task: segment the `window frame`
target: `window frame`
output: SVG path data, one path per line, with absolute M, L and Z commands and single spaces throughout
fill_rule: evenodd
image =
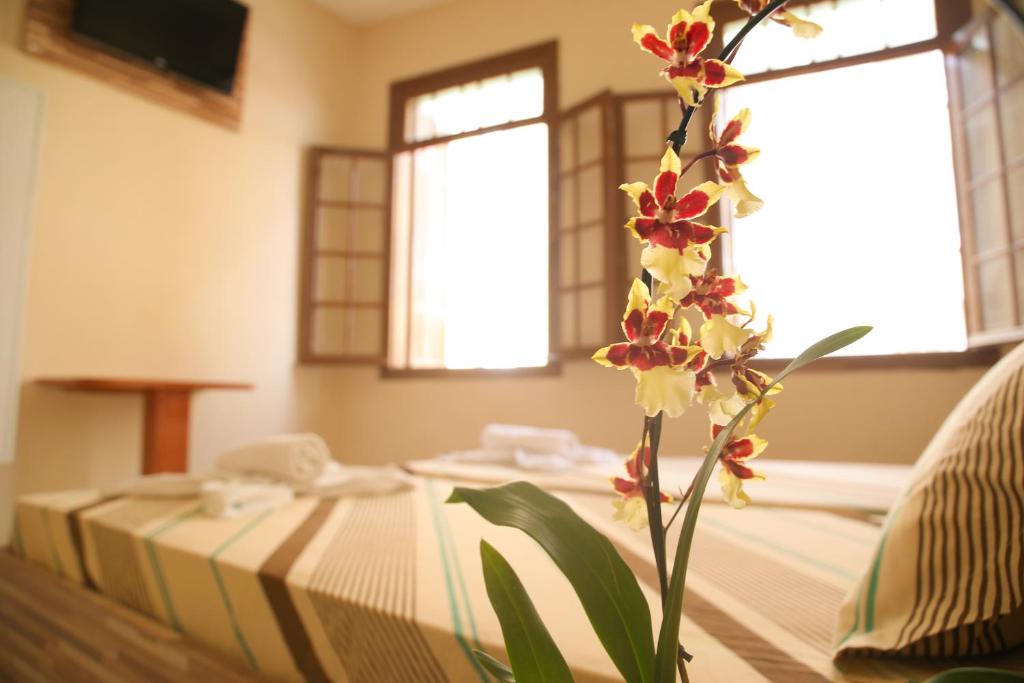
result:
M 400 153 L 471 137 L 543 123 L 548 126 L 548 230 L 549 234 L 548 277 L 548 362 L 544 366 L 508 368 L 470 368 L 466 369 L 391 367 L 391 268 L 393 244 L 393 219 L 389 213 L 386 240 L 387 249 L 386 266 L 388 277 L 385 289 L 386 312 L 385 317 L 384 357 L 380 371 L 382 378 L 414 378 L 516 376 L 552 375 L 560 373 L 560 364 L 555 352 L 558 319 L 557 300 L 555 295 L 557 254 L 557 244 L 554 240 L 557 228 L 558 150 L 556 131 L 558 116 L 558 41 L 549 41 L 539 44 L 395 82 L 391 84 L 389 104 L 389 128 L 387 153 L 390 159 L 391 179 L 389 208 L 394 203 L 394 171 L 396 156 Z M 404 135 L 407 104 L 412 98 L 456 86 L 530 68 L 540 68 L 544 79 L 544 101 L 542 114 L 537 117 L 485 127 L 475 130 L 413 142 L 405 142 Z
M 384 162 L 384 175 L 385 195 L 380 203 L 358 200 L 326 200 L 321 197 L 321 179 L 324 162 L 333 158 L 346 158 L 357 164 L 360 159 L 388 161 L 388 155 L 380 150 L 350 147 L 314 146 L 307 151 L 305 213 L 300 253 L 300 280 L 298 310 L 299 326 L 297 351 L 299 365 L 321 365 L 325 364 L 375 366 L 385 362 L 383 338 L 381 340 L 380 353 L 366 354 L 340 352 L 336 353 L 317 352 L 315 340 L 315 317 L 318 308 L 334 308 L 349 312 L 358 309 L 379 309 L 384 313 L 380 332 L 386 335 L 387 307 L 386 294 L 389 264 L 388 240 L 391 206 L 386 194 L 386 187 L 390 186 L 391 165 Z M 323 300 L 316 297 L 319 260 L 324 257 L 341 259 L 350 262 L 365 259 L 381 260 L 383 281 L 380 286 L 385 298 L 378 303 L 353 300 Z M 328 207 L 341 208 L 346 210 L 373 209 L 380 210 L 385 231 L 384 253 L 378 254 L 356 250 L 321 248 L 319 233 L 322 222 L 321 209 Z M 354 327 L 354 322 L 349 320 L 345 330 Z
M 568 343 L 564 336 L 563 318 L 559 317 L 554 351 L 561 360 L 590 358 L 596 349 L 621 334 L 622 290 L 619 285 L 626 267 L 625 251 L 621 248 L 622 226 L 617 207 L 621 194 L 617 189 L 622 166 L 617 96 L 608 88 L 560 111 L 556 132 L 559 147 L 558 194 L 555 201 L 558 218 L 553 240 L 555 252 L 559 259 L 554 265 L 555 287 L 553 294 L 558 300 L 558 314 L 564 314 L 567 309 L 562 306 L 564 297 L 572 297 L 572 343 Z M 582 292 L 595 289 L 601 292 L 603 339 L 592 344 L 583 341 Z M 597 279 L 584 281 L 582 277 L 583 252 L 581 234 L 591 230 L 600 231 L 602 244 L 601 273 Z M 600 179 L 600 217 L 584 222 L 580 220 L 583 193 L 582 175 L 589 170 L 598 171 Z M 585 146 L 581 139 L 581 120 L 591 111 L 596 112 L 599 124 L 600 153 L 587 161 L 580 161 L 581 151 Z M 562 241 L 572 241 L 572 284 L 565 284 L 562 259 Z M 566 155 L 565 137 L 570 130 L 570 150 Z M 566 183 L 571 183 L 571 192 L 564 189 Z M 571 213 L 573 219 L 566 221 L 566 213 Z

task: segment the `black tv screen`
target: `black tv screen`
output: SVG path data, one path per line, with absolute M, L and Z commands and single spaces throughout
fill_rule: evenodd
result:
M 77 0 L 74 8 L 72 30 L 78 35 L 144 60 L 161 69 L 176 73 L 226 93 L 231 93 L 234 85 L 242 38 L 248 13 L 247 7 L 233 0 Z

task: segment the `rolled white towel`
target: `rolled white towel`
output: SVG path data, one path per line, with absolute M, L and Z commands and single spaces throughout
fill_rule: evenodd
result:
M 324 440 L 317 434 L 307 433 L 274 436 L 257 441 L 220 455 L 216 462 L 216 467 L 221 471 L 243 474 L 262 474 L 282 481 L 300 486 L 304 486 L 317 479 L 324 471 L 325 466 L 331 461 L 331 454 Z
M 481 435 L 481 445 L 483 450 L 495 453 L 505 453 L 512 457 L 519 452 L 531 454 L 556 454 L 567 455 L 576 451 L 580 446 L 580 441 L 575 433 L 564 429 L 548 429 L 521 425 L 487 424 Z
M 293 500 L 293 491 L 287 484 L 275 483 L 251 483 L 236 481 L 208 481 L 202 485 L 200 493 L 204 514 L 211 517 L 228 518 L 244 514 L 249 514 L 282 506 Z

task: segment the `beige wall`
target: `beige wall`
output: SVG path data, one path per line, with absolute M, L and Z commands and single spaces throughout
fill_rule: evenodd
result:
M 253 0 L 246 98 L 241 131 L 232 132 L 24 54 L 17 47 L 24 0 L 0 0 L 0 73 L 44 90 L 45 107 L 24 335 L 22 403 L 17 456 L 12 468 L 0 469 L 0 496 L 13 476 L 17 490 L 109 484 L 137 472 L 142 404 L 139 397 L 72 394 L 31 384 L 37 376 L 98 375 L 239 380 L 256 383 L 254 393 L 204 393 L 193 402 L 192 441 L 195 465 L 205 467 L 214 452 L 251 437 L 287 430 L 291 424 L 294 339 L 303 148 L 313 143 L 342 143 L 350 126 L 346 117 L 353 84 L 353 30 L 334 15 L 307 0 Z M 0 505 L 0 538 L 6 534 L 6 495 Z
M 441 450 L 472 446 L 483 423 L 496 420 L 571 427 L 589 442 L 625 450 L 637 440 L 640 415 L 632 405 L 630 377 L 583 361 L 568 364 L 559 377 L 482 380 L 380 380 L 375 370 L 294 366 L 297 259 L 301 202 L 301 149 L 311 143 L 335 143 L 379 147 L 384 144 L 388 85 L 392 80 L 554 38 L 560 41 L 561 102 L 568 105 L 604 87 L 626 90 L 661 88 L 656 64 L 633 47 L 627 29 L 635 19 L 662 25 L 676 7 L 674 2 L 585 2 L 581 0 L 459 1 L 357 31 L 306 0 L 253 0 L 251 54 L 242 131 L 230 132 L 25 55 L 14 47 L 24 0 L 0 0 L 0 72 L 43 89 L 47 97 L 29 278 L 19 450 L 14 468 L 0 468 L 0 539 L 5 535 L 4 489 L 14 484 L 18 491 L 111 483 L 135 472 L 140 439 L 141 401 L 133 397 L 69 394 L 34 386 L 36 376 L 76 374 L 243 380 L 257 383 L 255 393 L 204 393 L 194 402 L 192 456 L 195 468 L 207 468 L 216 452 L 242 440 L 284 430 L 307 429 L 323 432 L 341 460 L 376 462 L 426 456 Z M 763 429 L 777 457 L 911 461 L 955 401 L 977 379 L 978 369 L 806 373 L 790 382 L 780 408 Z M 667 452 L 695 452 L 706 429 L 696 412 L 666 428 Z

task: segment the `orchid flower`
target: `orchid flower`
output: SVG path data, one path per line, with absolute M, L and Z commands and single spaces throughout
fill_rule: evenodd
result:
M 801 38 L 813 38 L 818 36 L 823 30 L 820 25 L 801 18 L 783 8 L 772 13 L 769 18 L 779 24 L 792 28 L 794 35 Z M 753 16 L 766 8 L 770 0 L 736 0 L 739 7 Z
M 736 354 L 744 344 L 752 336 L 753 332 L 744 326 L 735 325 L 724 315 L 716 313 L 708 317 L 702 325 L 700 331 L 701 345 L 711 358 L 718 359 L 727 354 Z
M 749 190 L 740 170 L 740 166 L 753 160 L 761 153 L 758 149 L 737 144 L 736 140 L 749 126 L 751 116 L 749 109 L 744 108 L 726 124 L 720 133 L 716 132 L 718 118 L 717 113 L 718 100 L 715 101 L 715 109 L 710 126 L 709 133 L 716 163 L 717 174 L 722 183 L 725 183 L 727 196 L 734 202 L 737 217 L 745 217 L 759 210 L 764 202 Z
M 641 463 L 641 444 L 637 444 L 633 452 L 625 461 L 625 466 L 627 477 L 614 477 L 610 480 L 615 491 L 620 494 L 621 498 L 613 503 L 616 509 L 615 519 L 627 522 L 631 529 L 638 531 L 644 528 L 648 525 L 647 509 L 644 494 L 644 482 L 645 472 L 649 469 L 651 456 L 650 447 L 643 448 L 643 459 Z M 661 490 L 659 499 L 663 503 L 670 503 L 674 499 L 668 494 Z
M 661 283 L 660 293 L 676 300 L 682 300 L 692 289 L 692 277 L 703 274 L 710 258 L 710 249 L 708 245 L 692 245 L 681 251 L 673 248 L 658 246 L 648 246 L 641 253 L 641 265 Z
M 710 15 L 711 0 L 707 0 L 691 13 L 681 9 L 672 17 L 665 39 L 660 38 L 655 28 L 649 25 L 633 24 L 632 31 L 634 41 L 644 50 L 668 62 L 661 73 L 675 88 L 680 98 L 689 106 L 698 106 L 708 88 L 721 88 L 743 80 L 742 74 L 728 63 L 715 59 L 704 58 L 700 56 L 711 40 L 715 24 Z
M 708 243 L 725 229 L 694 222 L 689 219 L 701 216 L 719 200 L 724 188 L 710 180 L 696 187 L 681 197 L 677 198 L 676 189 L 681 170 L 681 162 L 675 151 L 670 146 L 662 157 L 659 175 L 655 178 L 653 191 L 643 182 L 625 183 L 618 188 L 629 194 L 642 215 L 628 219 L 626 226 L 636 238 L 649 244 L 673 248 L 682 251 L 691 245 Z
M 736 390 L 727 393 L 720 390 L 710 374 L 706 374 L 707 382 L 699 390 L 697 394 L 697 400 L 707 408 L 711 422 L 716 425 L 725 426 L 741 411 L 746 403 L 743 394 Z
M 645 409 L 646 414 L 652 417 L 663 411 L 670 417 L 678 417 L 691 402 L 694 389 L 695 373 L 690 364 L 700 351 L 700 347 L 688 346 L 689 338 L 676 331 L 669 337 L 673 344 L 666 343 L 662 337 L 675 311 L 675 301 L 664 295 L 653 305 L 648 287 L 637 278 L 631 288 L 622 322 L 622 328 L 628 341 L 603 347 L 592 356 L 593 360 L 605 366 L 631 370 L 637 380 L 636 403 Z
M 738 276 L 726 277 L 719 276 L 712 270 L 702 275 L 690 276 L 691 285 L 690 290 L 679 302 L 682 307 L 687 308 L 695 306 L 699 308 L 706 319 L 710 319 L 712 315 L 733 315 L 744 312 L 730 299 L 746 290 L 746 286 Z
M 733 436 L 722 450 L 719 459 L 722 466 L 718 475 L 724 500 L 735 509 L 742 509 L 751 500 L 743 489 L 743 480 L 764 480 L 764 475 L 751 469 L 747 463 L 762 453 L 767 446 L 767 441 L 749 433 L 744 437 Z M 711 425 L 712 438 L 716 438 L 724 427 L 720 425 Z

